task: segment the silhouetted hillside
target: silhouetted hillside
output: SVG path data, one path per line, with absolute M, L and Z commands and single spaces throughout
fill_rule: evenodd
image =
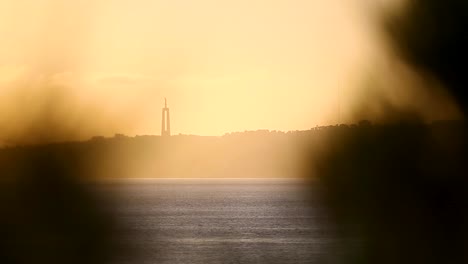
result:
M 463 124 L 455 122 L 435 123 L 428 125 L 419 125 L 420 130 L 408 130 L 401 126 L 372 125 L 368 122 L 362 122 L 357 125 L 345 125 L 321 127 L 303 131 L 283 132 L 262 130 L 230 133 L 220 137 L 210 137 L 187 135 L 181 135 L 169 137 L 151 136 L 143 136 L 129 137 L 118 134 L 113 138 L 95 137 L 85 142 L 71 142 L 32 146 L 10 147 L 0 150 L 0 156 L 3 167 L 8 166 L 28 155 L 46 153 L 59 159 L 59 164 L 70 169 L 73 173 L 82 178 L 118 178 L 179 177 L 230 177 L 234 178 L 251 177 L 298 177 L 302 176 L 305 161 L 310 165 L 310 159 L 314 161 L 325 150 L 331 147 L 329 139 L 336 138 L 345 139 L 367 131 L 400 132 L 419 138 L 429 130 L 433 132 L 450 130 Z
M 12 160 L 18 160 L 22 157 L 34 153 L 52 153 L 58 157 L 61 165 L 71 168 L 76 168 L 76 174 L 86 178 L 102 177 L 108 178 L 149 177 L 293 177 L 298 175 L 290 172 L 298 170 L 299 150 L 303 148 L 306 138 L 302 137 L 300 132 L 287 133 L 262 131 L 251 131 L 253 132 L 234 133 L 219 137 L 210 137 L 186 135 L 181 135 L 169 137 L 151 136 L 144 136 L 128 137 L 121 134 L 111 138 L 95 137 L 87 141 L 59 143 L 35 146 L 8 147 L 0 150 L 1 162 L 10 165 Z

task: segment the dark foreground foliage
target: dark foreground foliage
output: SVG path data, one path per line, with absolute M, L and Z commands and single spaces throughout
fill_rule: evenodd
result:
M 468 133 L 466 123 L 441 123 L 428 127 L 420 125 L 415 121 L 405 125 L 391 125 L 384 127 L 365 127 L 352 131 L 339 131 L 330 139 L 331 147 L 316 166 L 322 182 L 328 207 L 334 216 L 340 241 L 341 263 L 468 263 Z M 463 0 L 409 0 L 405 11 L 401 14 L 386 18 L 384 27 L 400 58 L 425 79 L 439 82 L 454 99 L 463 113 L 468 114 L 467 84 L 468 38 L 468 2 Z M 408 117 L 389 108 L 384 114 L 403 121 Z
M 40 264 L 53 263 L 109 263 L 117 251 L 119 253 L 114 219 L 109 212 L 109 205 L 99 198 L 89 185 L 82 183 L 78 177 L 79 165 L 65 163 L 64 157 L 48 150 L 34 151 L 27 152 L 16 149 L 9 152 L 2 152 L 0 160 L 0 213 L 0 262 L 7 264 L 36 263 Z
M 317 164 L 316 171 L 320 178 L 326 202 L 335 222 L 338 238 L 337 248 L 334 254 L 340 255 L 341 263 L 466 263 L 468 259 L 468 142 L 465 135 L 468 131 L 466 123 L 458 122 L 438 123 L 429 126 L 414 124 L 406 124 L 379 126 L 362 126 L 353 129 L 345 128 L 334 131 L 330 140 L 331 144 Z

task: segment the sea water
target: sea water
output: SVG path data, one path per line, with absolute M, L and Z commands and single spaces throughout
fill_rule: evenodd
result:
M 117 211 L 117 218 L 132 234 L 128 241 L 136 250 L 138 257 L 127 262 L 179 264 L 245 263 L 320 263 L 325 255 L 330 244 L 330 236 L 325 225 L 324 213 L 321 209 L 314 193 L 314 188 L 300 180 L 294 179 L 140 179 L 123 181 L 108 188 L 118 188 L 121 193 Z

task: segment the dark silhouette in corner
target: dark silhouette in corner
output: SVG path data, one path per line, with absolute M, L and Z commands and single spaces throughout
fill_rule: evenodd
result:
M 466 121 L 437 123 L 427 127 L 414 118 L 415 114 L 397 112 L 387 109 L 388 120 L 405 120 L 382 126 L 360 126 L 353 130 L 338 130 L 329 137 L 329 145 L 314 169 L 320 179 L 325 201 L 336 227 L 337 245 L 334 255 L 340 263 L 468 263 L 468 131 Z M 459 0 L 440 1 L 436 0 L 408 0 L 408 6 L 403 15 L 386 17 L 385 28 L 402 59 L 410 65 L 422 76 L 435 79 L 443 84 L 446 90 L 454 97 L 464 114 L 468 114 L 466 88 L 468 83 L 466 74 L 467 50 L 468 2 Z
M 70 164 L 61 156 L 67 153 L 61 153 L 44 147 L 40 151 L 32 152 L 19 149 L 7 153 L 2 151 L 0 161 L 0 174 L 2 178 L 0 185 L 0 209 L 2 216 L 0 220 L 0 258 L 2 263 L 108 263 L 111 259 L 111 254 L 116 248 L 113 218 L 105 210 L 105 205 L 83 184 L 79 182 L 79 171 L 80 167 L 78 163 Z
M 0 263 L 10 264 L 35 263 L 41 264 L 62 263 L 111 263 L 133 257 L 133 248 L 131 238 L 129 243 L 125 242 L 125 238 L 132 237 L 130 231 L 123 223 L 119 222 L 115 214 L 116 195 L 97 190 L 97 183 L 87 179 L 87 153 L 75 151 L 66 144 L 51 144 L 32 147 L 16 147 L 0 149 Z

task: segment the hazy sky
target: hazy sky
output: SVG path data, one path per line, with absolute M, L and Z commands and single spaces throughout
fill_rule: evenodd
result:
M 382 49 L 375 24 L 374 9 L 378 1 L 356 0 L 239 0 L 233 1 L 207 0 L 111 0 L 75 1 L 59 0 L 0 0 L 0 126 L 5 138 L 39 126 L 31 124 L 31 120 L 42 119 L 40 127 L 50 131 L 63 127 L 74 132 L 76 137 L 86 138 L 92 135 L 134 134 L 160 134 L 160 114 L 166 96 L 171 110 L 173 133 L 219 135 L 226 132 L 259 129 L 295 130 L 339 122 L 340 112 L 345 112 L 361 89 L 363 77 L 373 66 Z M 384 6 L 391 0 L 378 2 Z

